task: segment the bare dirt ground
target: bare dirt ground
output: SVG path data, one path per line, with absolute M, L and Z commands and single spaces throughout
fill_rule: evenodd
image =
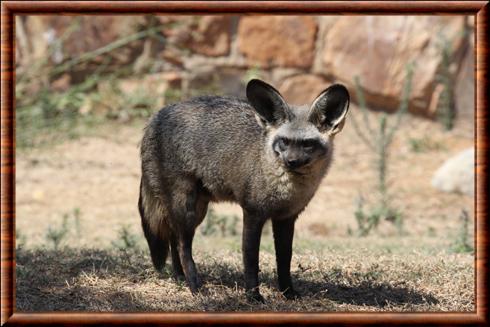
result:
M 240 252 L 240 235 L 226 238 L 200 236 L 195 240 L 196 260 L 206 282 L 203 295 L 192 297 L 184 285 L 175 282 L 167 275 L 159 276 L 153 272 L 141 231 L 137 205 L 140 168 L 138 143 L 142 135 L 143 122 L 136 122 L 129 125 L 108 124 L 79 139 L 62 141 L 58 145 L 16 152 L 16 225 L 18 246 L 17 261 L 17 306 L 20 311 L 54 310 L 115 310 L 119 311 L 152 310 L 170 311 L 235 310 L 336 311 L 340 310 L 451 311 L 474 311 L 474 254 L 453 254 L 449 249 L 462 228 L 459 219 L 462 208 L 470 213 L 470 238 L 473 234 L 474 199 L 465 195 L 443 193 L 432 188 L 430 182 L 433 173 L 446 159 L 474 144 L 472 124 L 459 126 L 452 132 L 444 132 L 438 123 L 406 116 L 392 146 L 389 168 L 390 191 L 395 205 L 403 212 L 405 236 L 399 236 L 396 228 L 390 222 L 382 222 L 375 235 L 363 238 L 355 236 L 357 225 L 354 216 L 355 200 L 359 193 L 371 200 L 375 192 L 376 174 L 372 164 L 372 156 L 348 122 L 336 141 L 335 162 L 314 198 L 297 222 L 293 270 L 305 299 L 292 302 L 284 301 L 275 289 L 273 248 L 270 235 L 265 236 L 261 254 L 263 293 L 270 301 L 264 305 L 251 306 L 242 299 Z M 48 229 L 62 225 L 64 215 L 68 215 L 69 231 L 61 241 L 60 250 L 53 250 L 47 235 Z M 123 226 L 137 237 L 137 250 L 113 250 Z M 241 215 L 240 207 L 230 204 L 213 204 L 217 215 Z M 426 139 L 430 145 L 418 152 L 411 149 L 411 141 Z M 80 220 L 71 219 L 78 210 Z M 354 109 L 352 114 L 361 119 Z

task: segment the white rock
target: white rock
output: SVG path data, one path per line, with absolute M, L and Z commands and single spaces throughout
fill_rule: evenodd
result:
M 469 148 L 449 159 L 435 172 L 431 182 L 432 186 L 441 191 L 448 192 L 462 193 L 470 196 L 474 196 L 474 182 L 475 178 L 474 161 L 474 148 Z

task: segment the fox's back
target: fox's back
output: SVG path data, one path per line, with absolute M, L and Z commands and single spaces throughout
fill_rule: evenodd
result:
M 183 102 L 167 106 L 154 115 L 147 127 L 143 138 L 142 155 L 143 160 L 158 160 L 159 169 L 166 175 L 171 176 L 191 175 L 202 181 L 207 188 L 221 194 L 215 194 L 219 197 L 228 197 L 233 188 L 244 187 L 243 183 L 249 179 L 248 173 L 254 169 L 253 164 L 260 160 L 260 152 L 264 146 L 264 139 L 262 131 L 255 118 L 253 109 L 247 101 L 238 98 L 215 96 L 202 96 Z

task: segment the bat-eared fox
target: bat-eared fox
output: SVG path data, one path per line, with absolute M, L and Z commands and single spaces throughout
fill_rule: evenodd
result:
M 192 254 L 192 244 L 195 230 L 205 217 L 209 202 L 229 201 L 239 204 L 243 210 L 243 225 L 242 248 L 246 292 L 249 299 L 264 302 L 259 290 L 259 248 L 262 228 L 267 220 L 271 218 L 275 247 L 279 290 L 289 299 L 298 297 L 291 282 L 290 267 L 295 220 L 314 195 L 322 179 L 326 175 L 332 160 L 334 136 L 343 128 L 349 105 L 349 92 L 343 85 L 335 84 L 325 89 L 310 105 L 298 106 L 289 105 L 275 88 L 260 80 L 253 79 L 246 86 L 246 99 L 217 96 L 203 96 L 166 106 L 152 117 L 145 129 L 141 145 L 142 174 L 138 207 L 154 267 L 158 270 L 162 270 L 170 249 L 175 278 L 184 278 L 193 294 L 199 290 L 200 282 Z

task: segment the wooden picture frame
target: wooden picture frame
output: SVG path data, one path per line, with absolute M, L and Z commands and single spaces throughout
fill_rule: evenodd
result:
M 400 324 L 404 323 L 477 324 L 488 324 L 487 282 L 488 278 L 488 222 L 486 197 L 488 166 L 486 155 L 488 148 L 488 138 L 485 132 L 489 125 L 488 116 L 488 33 L 489 1 L 414 1 L 410 2 L 396 1 L 308 1 L 167 1 L 163 2 L 151 1 L 126 2 L 120 1 L 2 1 L 1 6 L 1 324 L 23 325 L 28 324 L 146 324 L 172 324 L 195 323 L 218 324 L 226 323 L 235 324 L 318 324 L 322 323 L 345 324 L 377 323 Z M 20 313 L 15 310 L 15 133 L 15 66 L 14 62 L 15 36 L 14 16 L 20 14 L 65 14 L 69 15 L 86 14 L 143 14 L 147 13 L 176 14 L 332 14 L 419 15 L 423 14 L 448 15 L 474 15 L 476 20 L 475 47 L 476 75 L 475 110 L 476 168 L 475 222 L 476 230 L 476 311 L 471 313 L 271 313 Z

